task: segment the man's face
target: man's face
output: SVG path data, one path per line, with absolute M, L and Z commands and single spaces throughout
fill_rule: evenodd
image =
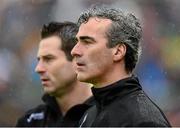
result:
M 40 76 L 41 82 L 43 86 L 45 93 L 48 93 L 56 96 L 57 95 L 61 95 L 65 93 L 71 88 L 69 85 L 76 80 L 76 75 L 72 67 L 72 63 L 67 60 L 66 57 L 65 53 L 61 50 L 61 40 L 59 37 L 55 36 L 51 36 L 41 40 L 39 45 L 39 49 L 37 55 L 38 63 L 35 70 Z
M 113 62 L 112 55 L 112 49 L 107 47 L 107 45 L 108 41 L 105 33 L 106 33 L 112 21 L 108 19 L 90 18 L 88 22 L 86 23 L 81 24 L 81 25 L 78 32 L 76 36 L 78 42 L 77 43 L 72 50 L 71 53 L 74 57 L 73 63 L 76 71 L 78 80 L 95 84 L 97 85 L 104 82 L 108 76 L 108 75 L 111 71 L 111 67 Z

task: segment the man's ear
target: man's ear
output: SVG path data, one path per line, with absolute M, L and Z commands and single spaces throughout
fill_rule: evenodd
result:
M 118 45 L 114 47 L 113 52 L 113 60 L 115 61 L 119 61 L 123 59 L 126 53 L 126 48 L 125 44 L 118 44 Z

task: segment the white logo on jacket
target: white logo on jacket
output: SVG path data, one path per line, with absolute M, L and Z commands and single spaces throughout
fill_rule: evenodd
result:
M 44 119 L 44 113 L 42 112 L 38 113 L 32 113 L 27 120 L 28 124 L 29 123 L 33 120 L 31 119 L 38 120 Z

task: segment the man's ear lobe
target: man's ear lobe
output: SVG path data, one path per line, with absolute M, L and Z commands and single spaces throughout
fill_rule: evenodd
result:
M 113 52 L 113 60 L 115 61 L 119 61 L 123 59 L 126 53 L 126 48 L 125 44 L 118 44 L 118 45 L 114 47 Z

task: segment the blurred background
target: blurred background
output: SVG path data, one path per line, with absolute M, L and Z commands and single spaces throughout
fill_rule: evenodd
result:
M 36 63 L 36 54 L 40 37 L 40 31 L 42 26 L 50 21 L 71 21 L 76 22 L 80 13 L 91 5 L 97 3 L 101 3 L 120 8 L 127 13 L 129 12 L 135 14 L 140 20 L 143 26 L 142 53 L 140 60 L 135 72 L 139 77 L 145 91 L 164 111 L 172 125 L 173 126 L 180 126 L 180 49 L 180 25 L 180 0 L 0 0 L 0 126 L 14 126 L 18 118 L 26 111 L 31 108 L 36 106 L 42 102 L 41 97 L 43 93 L 38 75 L 34 71 Z

